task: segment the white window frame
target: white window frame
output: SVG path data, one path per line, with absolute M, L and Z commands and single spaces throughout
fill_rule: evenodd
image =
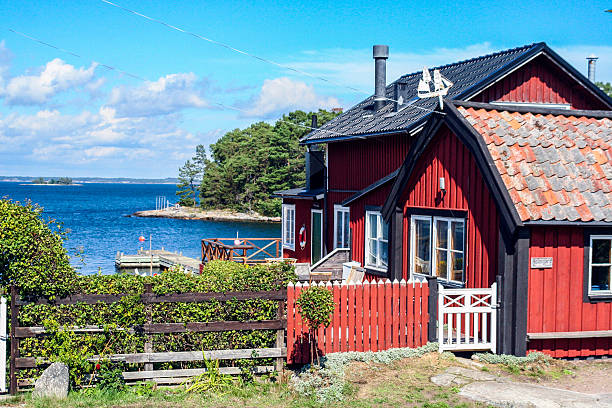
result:
M 429 276 L 414 272 L 414 261 L 416 238 L 415 220 L 425 220 L 430 222 L 430 268 L 431 276 L 437 276 L 437 261 L 436 257 L 438 249 L 435 244 L 435 239 L 437 235 L 437 221 L 445 221 L 450 224 L 452 222 L 459 222 L 463 224 L 463 250 L 459 251 L 448 248 L 444 248 L 449 256 L 451 252 L 459 253 L 463 253 L 463 281 L 458 281 L 451 279 L 451 263 L 447 261 L 447 279 L 438 277 L 439 281 L 450 282 L 458 284 L 466 284 L 467 262 L 467 224 L 465 218 L 444 217 L 433 216 L 411 215 L 411 222 L 410 255 L 409 257 L 410 267 L 410 273 L 411 279 L 414 275 L 423 276 Z M 450 239 L 451 229 L 449 225 L 448 232 L 447 241 L 450 247 Z
M 365 218 L 365 230 L 364 263 L 366 268 L 372 269 L 384 272 L 388 271 L 388 253 L 389 255 L 388 246 L 388 240 L 383 240 L 383 229 L 385 225 L 380 211 L 366 211 Z M 370 237 L 369 238 L 370 226 L 370 215 L 377 215 L 377 238 L 375 238 L 377 249 L 376 265 L 368 264 L 369 259 Z M 387 242 L 387 267 L 383 266 L 380 257 L 380 243 Z
M 612 235 L 590 235 L 589 261 L 588 270 L 588 292 L 589 296 L 597 297 L 598 296 L 608 296 L 612 295 L 612 278 L 610 284 L 610 288 L 607 290 L 600 290 L 592 291 L 592 266 L 604 266 L 611 267 L 612 259 L 612 255 L 611 253 L 610 263 L 601 263 L 593 264 L 593 240 L 608 240 L 612 241 Z M 611 252 L 612 250 L 612 244 L 611 246 Z
M 295 249 L 295 216 L 296 218 L 295 205 L 293 204 L 282 204 L 282 248 L 294 251 Z M 290 219 L 290 223 L 289 230 L 287 230 L 286 223 L 287 218 L 291 216 L 292 214 L 292 219 Z
M 350 248 L 350 208 L 335 203 L 334 208 L 334 248 Z M 342 225 L 341 232 L 342 234 L 341 241 L 345 246 L 337 246 L 338 240 L 338 235 L 337 237 L 338 229 L 338 224 L 339 220 Z M 343 236 L 346 229 L 344 223 L 344 214 L 348 214 L 348 219 L 349 225 L 348 236 Z
M 410 269 L 410 275 L 411 277 L 415 275 L 424 276 L 430 276 L 414 272 L 414 268 L 415 260 L 414 258 L 416 242 L 416 234 L 415 221 L 428 221 L 430 226 L 430 258 L 434 256 L 431 254 L 432 246 L 432 237 L 431 235 L 433 227 L 432 225 L 433 221 L 431 216 L 412 215 L 411 217 L 410 234 L 411 232 L 410 243 Z M 430 261 L 430 266 L 431 276 L 435 276 L 433 274 L 433 263 L 431 258 Z

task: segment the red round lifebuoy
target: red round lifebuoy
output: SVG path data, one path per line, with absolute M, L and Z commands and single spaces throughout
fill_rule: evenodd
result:
M 303 249 L 305 248 L 306 244 L 306 238 L 307 240 L 306 233 L 306 228 L 303 224 L 299 232 L 299 240 L 300 248 Z

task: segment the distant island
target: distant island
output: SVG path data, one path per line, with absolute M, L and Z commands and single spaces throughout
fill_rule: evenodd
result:
M 182 207 L 177 205 L 166 209 L 139 211 L 131 215 L 135 217 L 160 218 L 170 218 L 192 220 L 207 220 L 218 221 L 241 222 L 256 222 L 277 223 L 281 222 L 281 217 L 266 216 L 253 212 L 242 212 L 230 210 L 207 210 L 199 208 Z
M 100 183 L 123 184 L 177 184 L 178 178 L 149 179 L 127 178 L 114 178 L 92 177 L 71 177 L 72 183 L 63 185 L 73 185 L 89 183 Z M 69 177 L 43 177 L 21 176 L 0 176 L 0 182 L 13 182 L 39 184 L 52 185 L 57 185 L 57 183 L 53 184 L 46 182 L 52 180 L 56 181 L 58 180 L 67 178 Z M 43 183 L 37 183 L 42 179 Z
M 30 182 L 33 184 L 40 185 L 75 185 L 73 182 L 72 178 L 66 177 L 61 177 L 57 179 L 52 178 L 46 181 L 43 177 L 39 177 L 34 179 Z

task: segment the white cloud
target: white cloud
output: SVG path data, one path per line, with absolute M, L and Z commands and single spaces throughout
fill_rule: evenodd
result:
M 179 73 L 164 76 L 153 82 L 147 82 L 138 87 L 125 86 L 117 87 L 112 90 L 109 100 L 108 105 L 114 108 L 120 117 L 139 117 L 161 115 L 171 113 L 186 108 L 204 108 L 208 105 L 203 94 L 207 85 L 205 81 L 199 80 L 194 73 Z
M 60 92 L 75 88 L 81 86 L 85 86 L 92 81 L 97 64 L 93 62 L 89 68 L 82 67 L 78 69 L 71 65 L 66 63 L 60 59 L 56 58 L 46 64 L 39 74 L 17 76 L 9 79 L 5 79 L 5 84 L 0 93 L 9 105 L 26 105 L 45 104 L 54 96 Z
M 300 81 L 295 81 L 286 77 L 270 79 L 265 80 L 259 94 L 254 98 L 245 109 L 245 116 L 264 117 L 269 117 L 273 115 L 291 110 L 299 109 L 306 110 L 329 109 L 339 106 L 339 100 L 333 97 L 325 97 L 317 94 L 312 86 Z

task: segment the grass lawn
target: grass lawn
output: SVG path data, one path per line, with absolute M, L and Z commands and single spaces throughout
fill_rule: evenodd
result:
M 437 386 L 430 381 L 430 377 L 444 371 L 451 366 L 462 364 L 451 355 L 432 352 L 417 358 L 407 358 L 384 364 L 353 362 L 345 370 L 347 383 L 344 389 L 344 401 L 322 404 L 311 398 L 298 395 L 290 390 L 288 385 L 269 382 L 230 387 L 223 392 L 186 393 L 182 387 L 153 389 L 149 386 L 133 386 L 122 392 L 105 392 L 95 389 L 71 392 L 66 400 L 58 401 L 38 399 L 32 399 L 26 394 L 12 400 L 3 401 L 0 405 L 34 407 L 90 408 L 95 407 L 128 407 L 132 408 L 165 407 L 209 407 L 213 408 L 230 407 L 344 407 L 348 408 L 385 407 L 451 408 L 458 407 L 484 407 L 486 406 L 460 397 L 458 388 Z M 519 368 L 502 365 L 486 364 L 481 370 L 520 381 L 529 381 L 554 384 L 564 380 L 568 384 L 577 379 L 577 374 L 594 375 L 593 369 L 598 368 L 598 364 L 590 364 L 583 367 L 556 360 L 544 365 L 529 365 Z M 602 371 L 602 377 L 611 375 L 606 371 Z M 611 368 L 612 364 L 606 364 L 603 369 Z

